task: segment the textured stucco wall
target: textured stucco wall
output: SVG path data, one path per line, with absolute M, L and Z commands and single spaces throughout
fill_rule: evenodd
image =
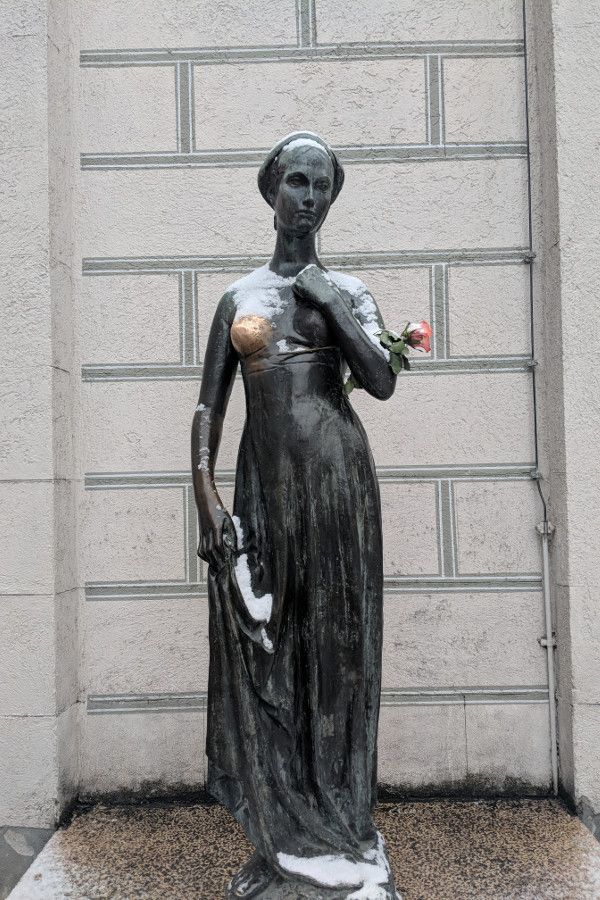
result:
M 347 183 L 321 233 L 321 251 L 328 263 L 360 274 L 376 296 L 389 326 L 421 315 L 435 322 L 435 354 L 401 382 L 385 407 L 357 390 L 351 398 L 368 429 L 381 481 L 385 533 L 386 613 L 380 781 L 410 789 L 458 789 L 475 784 L 497 791 L 518 784 L 544 790 L 549 784 L 549 743 L 539 550 L 535 528 L 541 513 L 531 472 L 534 465 L 529 321 L 528 234 L 522 17 L 520 2 L 353 3 L 280 1 L 265 12 L 264 3 L 153 4 L 80 4 L 81 88 L 79 145 L 82 155 L 79 235 L 83 260 L 80 325 L 86 486 L 82 538 L 86 600 L 82 612 L 82 691 L 88 700 L 82 720 L 82 790 L 91 792 L 138 788 L 145 780 L 173 786 L 203 781 L 203 706 L 207 675 L 206 620 L 202 565 L 195 556 L 196 526 L 187 473 L 189 428 L 211 315 L 226 285 L 268 256 L 273 243 L 272 216 L 256 190 L 255 173 L 264 151 L 280 136 L 299 126 L 321 131 L 338 148 L 346 164 Z M 218 466 L 224 499 L 231 501 L 231 476 L 244 415 L 242 384 L 234 388 Z M 407 412 L 419 409 L 418 423 L 400 425 Z
M 3 149 L 0 161 L 0 241 L 2 248 L 0 315 L 3 338 L 0 378 L 2 393 L 0 456 L 0 531 L 4 540 L 0 576 L 0 823 L 41 827 L 52 823 L 77 788 L 77 624 L 79 603 L 76 546 L 76 495 L 73 392 L 78 389 L 79 373 L 73 375 L 72 304 L 72 193 L 74 144 L 71 131 L 72 89 L 75 67 L 65 4 L 33 0 L 27 3 L 0 3 L 0 43 L 3 61 L 0 108 Z
M 538 281 L 547 317 L 539 323 L 545 363 L 541 400 L 543 449 L 548 476 L 549 515 L 556 525 L 553 552 L 553 590 L 555 595 L 559 672 L 558 696 L 561 782 L 592 831 L 600 836 L 600 665 L 597 658 L 600 641 L 600 614 L 597 600 L 600 457 L 598 453 L 600 368 L 592 339 L 598 324 L 597 299 L 598 275 L 595 263 L 597 240 L 598 180 L 596 159 L 600 128 L 596 111 L 600 80 L 596 49 L 600 31 L 598 24 L 599 3 L 581 4 L 568 0 L 556 0 L 551 4 L 536 4 L 537 35 L 532 28 L 538 62 L 535 74 L 539 129 L 535 144 L 538 149 L 535 206 L 543 244 Z
M 311 127 L 333 141 L 346 165 L 347 182 L 322 231 L 321 250 L 325 263 L 357 274 L 371 287 L 389 326 L 424 316 L 435 324 L 435 352 L 400 379 L 395 397 L 384 405 L 357 390 L 351 397 L 368 431 L 380 477 L 386 545 L 384 691 L 381 714 L 380 781 L 409 790 L 547 790 L 550 782 L 550 739 L 538 536 L 541 508 L 534 479 L 528 210 L 522 10 L 517 0 L 358 3 L 339 0 L 105 3 L 86 0 L 72 5 L 72 25 L 60 27 L 60 48 L 72 28 L 73 49 L 61 55 L 58 75 L 40 75 L 43 148 L 38 186 L 24 174 L 10 189 L 33 193 L 57 210 L 39 253 L 57 257 L 52 278 L 30 309 L 46 314 L 47 377 L 33 360 L 30 333 L 11 316 L 17 372 L 16 405 L 31 402 L 57 436 L 76 435 L 69 449 L 34 444 L 30 432 L 15 432 L 7 489 L 26 492 L 14 509 L 33 511 L 14 535 L 15 580 L 5 589 L 28 600 L 60 560 L 66 587 L 46 591 L 52 623 L 32 631 L 47 657 L 22 638 L 32 604 L 14 606 L 10 697 L 23 693 L 22 715 L 35 716 L 41 688 L 26 688 L 32 672 L 60 681 L 69 722 L 61 747 L 49 737 L 55 763 L 47 797 L 57 799 L 59 774 L 87 796 L 103 792 L 189 789 L 204 782 L 204 707 L 207 673 L 207 618 L 203 565 L 196 556 L 197 529 L 188 473 L 189 431 L 211 316 L 226 285 L 267 258 L 273 244 L 272 215 L 256 191 L 256 169 L 270 143 L 293 128 Z M 561 312 L 552 237 L 540 209 L 559 193 L 551 159 L 551 93 L 541 86 L 534 104 L 534 248 L 538 254 L 536 277 L 547 281 L 536 315 L 542 401 L 563 403 L 562 373 L 550 362 Z M 241 382 L 233 391 L 218 466 L 223 499 L 231 503 L 236 449 L 245 414 Z M 46 542 L 29 492 L 43 490 L 22 460 L 41 471 L 36 446 L 53 459 L 47 478 L 62 500 Z M 580 624 L 557 596 L 561 675 L 573 664 L 567 635 Z M 551 67 L 551 20 L 530 37 L 536 61 Z M 561 486 L 558 450 L 546 440 L 541 461 Z M 75 132 L 57 109 L 68 96 L 76 80 Z M 564 782 L 571 774 L 569 727 L 561 725 Z M 17 824 L 29 823 L 30 808 L 22 797 L 10 800 Z M 15 70 L 15 94 L 32 74 L 24 66 Z M 557 536 L 555 572 L 569 554 Z M 31 529 L 39 532 L 43 555 L 31 553 Z M 36 265 L 28 244 L 19 251 L 24 266 Z M 22 391 L 27 379 L 43 382 L 36 394 Z M 38 824 L 52 821 L 56 805 L 48 804 Z M 50 758 L 41 740 L 34 743 L 40 761 Z M 32 417 L 16 415 L 19 428 L 31 427 Z M 582 754 L 593 750 L 581 736 Z

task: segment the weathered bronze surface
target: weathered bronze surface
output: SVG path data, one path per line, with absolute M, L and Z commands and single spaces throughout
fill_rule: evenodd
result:
M 366 287 L 356 278 L 326 270 L 317 257 L 315 238 L 343 184 L 343 170 L 331 148 L 317 135 L 301 131 L 280 141 L 268 155 L 258 175 L 259 189 L 274 211 L 277 237 L 272 261 L 231 285 L 218 304 L 208 339 L 200 395 L 192 426 L 192 471 L 201 532 L 199 554 L 208 564 L 210 652 L 207 747 L 209 789 L 239 820 L 257 852 L 232 881 L 229 897 L 284 897 L 381 898 L 397 897 L 384 848 L 371 818 L 376 786 L 376 746 L 381 675 L 382 617 L 382 534 L 379 489 L 367 435 L 343 388 L 346 368 L 369 394 L 383 401 L 393 394 L 396 379 L 374 332 L 384 326 L 381 315 Z M 241 367 L 246 397 L 246 419 L 239 447 L 232 518 L 220 499 L 214 476 L 224 417 L 238 363 Z
M 245 315 L 231 325 L 230 333 L 232 344 L 241 356 L 247 356 L 259 349 L 267 349 L 271 336 L 272 326 L 268 319 L 257 315 Z

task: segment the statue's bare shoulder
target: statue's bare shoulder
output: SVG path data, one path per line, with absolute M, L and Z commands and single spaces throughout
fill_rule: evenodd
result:
M 285 289 L 290 288 L 295 279 L 291 277 L 284 277 L 273 271 L 266 264 L 255 269 L 233 282 L 228 287 L 224 296 L 233 309 L 233 318 L 239 318 L 245 315 L 259 315 L 265 318 L 271 319 L 282 311 L 284 304 L 282 298 Z
M 238 278 L 229 284 L 222 295 L 217 307 L 216 316 L 227 321 L 231 324 L 236 316 L 236 312 L 244 303 L 245 299 L 270 286 L 269 273 L 276 278 L 275 273 L 271 273 L 267 266 L 263 265 Z
M 383 324 L 380 312 L 370 291 L 363 281 L 356 277 L 345 273 L 328 270 L 328 276 L 343 294 L 347 296 L 352 306 L 353 313 L 362 325 L 376 322 L 380 328 Z
M 357 299 L 366 294 L 371 296 L 367 286 L 359 278 L 344 272 L 340 272 L 333 270 L 328 270 L 327 273 L 329 277 L 340 290 Z

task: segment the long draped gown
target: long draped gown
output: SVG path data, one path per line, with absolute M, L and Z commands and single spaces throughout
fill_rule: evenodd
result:
M 295 300 L 289 280 L 276 275 L 265 266 L 233 284 L 228 293 L 237 309 L 229 336 L 239 352 L 246 400 L 246 418 L 238 454 L 233 514 L 238 532 L 238 555 L 218 573 L 209 570 L 210 644 L 207 745 L 209 791 L 233 813 L 260 854 L 283 876 L 329 887 L 324 896 L 396 898 L 385 852 L 371 818 L 376 786 L 376 748 L 381 676 L 382 618 L 382 534 L 379 488 L 367 436 L 343 389 L 344 361 L 319 311 Z M 366 331 L 381 315 L 359 280 L 329 272 Z M 244 344 L 244 316 L 258 316 L 266 325 L 263 345 L 249 353 Z M 263 607 L 263 624 L 255 618 Z

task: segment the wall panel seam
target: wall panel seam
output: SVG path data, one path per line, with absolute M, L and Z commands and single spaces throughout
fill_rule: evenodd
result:
M 535 256 L 530 247 L 507 247 L 447 248 L 386 251 L 362 251 L 343 253 L 324 253 L 321 258 L 328 267 L 367 269 L 380 268 L 428 267 L 437 263 L 446 263 L 450 265 L 499 265 L 529 263 Z M 136 274 L 151 274 L 156 272 L 175 273 L 194 271 L 208 274 L 218 272 L 245 273 L 249 267 L 257 267 L 268 263 L 272 256 L 264 254 L 248 254 L 244 255 L 209 255 L 187 256 L 155 255 L 143 257 L 84 257 L 82 261 L 82 275 Z
M 547 687 L 540 685 L 514 686 L 513 685 L 488 687 L 452 686 L 436 688 L 419 687 L 409 688 L 384 688 L 381 692 L 381 707 L 409 706 L 501 704 L 505 705 L 526 704 L 547 704 L 549 700 Z M 200 711 L 207 707 L 207 691 L 182 692 L 98 694 L 87 694 L 86 710 L 88 714 L 163 713 Z
M 527 158 L 526 143 L 519 141 L 482 142 L 468 143 L 463 142 L 431 144 L 365 144 L 334 147 L 344 165 L 360 164 L 367 165 L 494 160 L 509 160 Z M 93 153 L 82 153 L 80 159 L 82 171 L 121 170 L 149 170 L 181 168 L 211 168 L 215 169 L 253 167 L 260 165 L 269 148 L 259 149 L 254 148 L 194 150 L 178 143 L 177 152 L 161 151 Z
M 427 42 L 344 42 L 312 46 L 276 45 L 257 47 L 224 46 L 211 48 L 156 48 L 83 50 L 80 54 L 80 66 L 85 67 L 173 66 L 179 63 L 190 63 L 196 65 L 211 65 L 286 62 L 304 62 L 308 61 L 419 58 L 430 56 L 462 58 L 497 57 L 524 57 L 524 40 L 459 41 L 448 40 Z M 303 12 L 300 17 L 306 41 L 308 37 L 309 24 Z M 307 0 L 299 0 L 299 7 L 307 6 Z

